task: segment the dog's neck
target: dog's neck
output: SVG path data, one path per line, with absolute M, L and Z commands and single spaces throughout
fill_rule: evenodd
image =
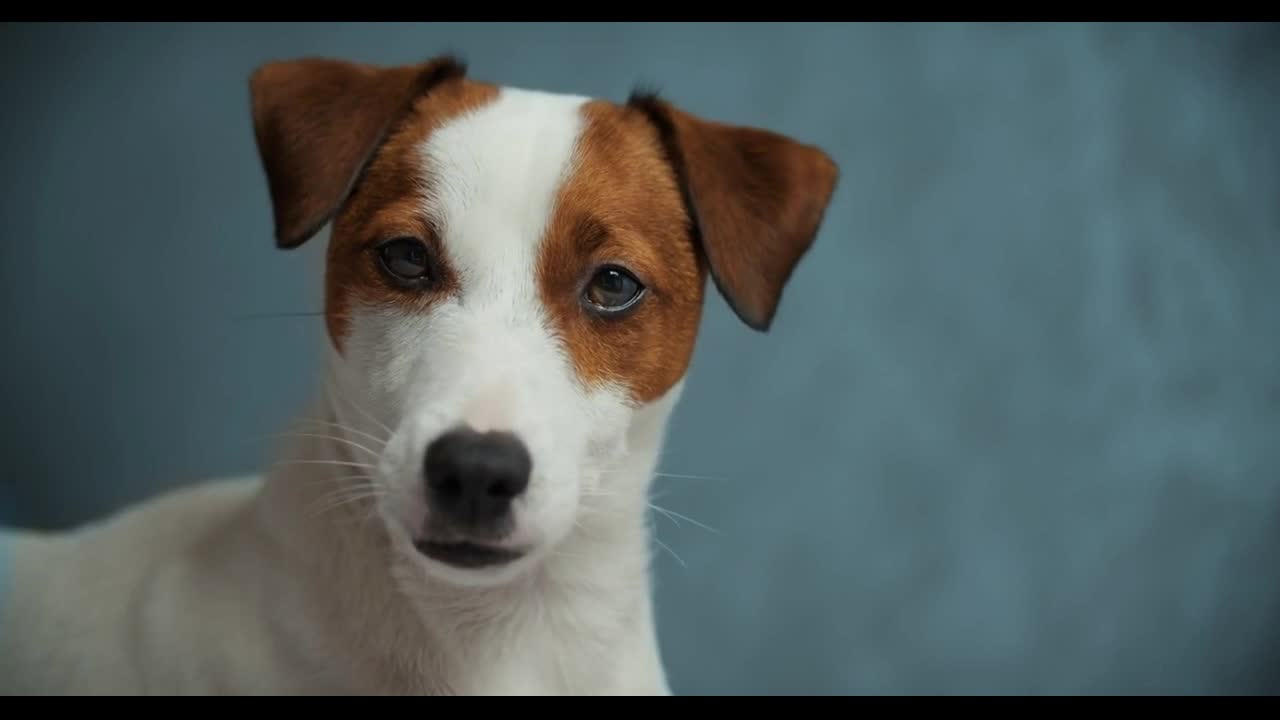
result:
M 291 429 L 291 438 L 269 476 L 262 504 L 265 522 L 278 540 L 291 570 L 300 569 L 308 590 L 320 599 L 317 620 L 336 633 L 333 650 L 360 648 L 344 671 L 358 688 L 381 692 L 473 693 L 590 693 L 635 683 L 623 692 L 648 692 L 666 684 L 661 674 L 651 609 L 649 491 L 670 413 L 679 395 L 680 385 L 660 402 L 637 412 L 623 458 L 609 470 L 608 489 L 591 495 L 569 536 L 541 563 L 510 583 L 494 587 L 458 587 L 433 578 L 422 567 L 408 538 L 397 536 L 378 515 L 376 492 L 370 482 L 372 458 L 358 445 L 375 451 L 376 421 L 366 413 L 352 411 L 354 403 L 330 377 L 312 410 Z

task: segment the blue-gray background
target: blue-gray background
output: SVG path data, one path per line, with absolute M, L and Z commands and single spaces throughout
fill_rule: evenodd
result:
M 816 249 L 797 271 L 772 334 L 752 334 L 712 295 L 686 398 L 674 421 L 662 470 L 701 478 L 662 478 L 657 503 L 716 529 L 656 518 L 663 544 L 657 590 L 661 639 L 675 690 L 685 693 L 1275 692 L 1280 662 L 1280 37 L 1270 26 L 698 25 L 6 25 L 0 32 L 0 217 L 2 522 L 51 527 L 81 522 L 168 487 L 261 466 L 272 434 L 313 392 L 322 333 L 316 317 L 255 318 L 255 314 L 318 310 L 319 246 L 288 254 L 273 249 L 269 207 L 249 127 L 246 76 L 259 61 L 313 53 L 395 64 L 455 50 L 486 80 L 621 99 L 639 81 L 702 115 L 772 128 L 828 148 L 844 176 Z

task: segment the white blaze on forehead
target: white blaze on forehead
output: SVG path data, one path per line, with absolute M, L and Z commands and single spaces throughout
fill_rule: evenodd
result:
M 493 101 L 455 118 L 430 133 L 421 150 L 427 191 L 423 208 L 438 230 L 445 261 L 458 278 L 458 297 L 449 298 L 433 311 L 430 374 L 446 378 L 461 397 L 458 420 L 483 428 L 539 424 L 529 415 L 574 393 L 572 369 L 551 330 L 538 290 L 539 251 L 562 187 L 573 170 L 578 139 L 583 127 L 582 107 L 588 98 L 504 87 Z
M 438 226 L 449 263 L 459 275 L 463 304 L 496 301 L 512 302 L 530 308 L 537 302 L 535 282 L 538 249 L 561 188 L 573 168 L 576 145 L 583 126 L 582 107 L 588 98 L 505 87 L 494 101 L 454 119 L 432 133 L 422 147 L 429 190 L 427 213 Z

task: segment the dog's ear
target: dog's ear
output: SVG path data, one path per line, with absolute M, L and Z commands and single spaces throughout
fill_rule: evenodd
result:
M 684 193 L 686 206 L 692 217 L 693 228 L 717 288 L 737 316 L 750 327 L 763 333 L 771 326 L 784 288 L 798 262 L 811 247 L 837 184 L 839 169 L 834 160 L 818 148 L 768 130 L 721 123 L 695 116 L 648 92 L 635 92 L 627 104 L 644 112 L 656 126 Z
M 443 56 L 417 64 L 385 67 L 324 58 L 307 58 L 269 62 L 255 69 L 249 80 L 253 128 L 259 156 L 266 176 L 273 212 L 276 244 L 282 248 L 294 248 L 306 242 L 330 220 L 344 202 L 388 132 L 410 110 L 415 99 L 436 84 L 465 74 L 465 64 L 452 56 Z

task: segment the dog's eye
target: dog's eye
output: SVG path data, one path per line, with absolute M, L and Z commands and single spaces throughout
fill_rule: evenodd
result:
M 616 312 L 627 308 L 634 304 L 644 292 L 644 286 L 624 269 L 614 266 L 608 266 L 598 270 L 587 287 L 584 294 L 586 300 L 599 311 Z
M 429 259 L 427 247 L 417 238 L 403 237 L 388 241 L 380 245 L 377 250 L 378 259 L 383 269 L 395 278 L 404 281 L 413 281 L 425 277 L 429 269 Z

